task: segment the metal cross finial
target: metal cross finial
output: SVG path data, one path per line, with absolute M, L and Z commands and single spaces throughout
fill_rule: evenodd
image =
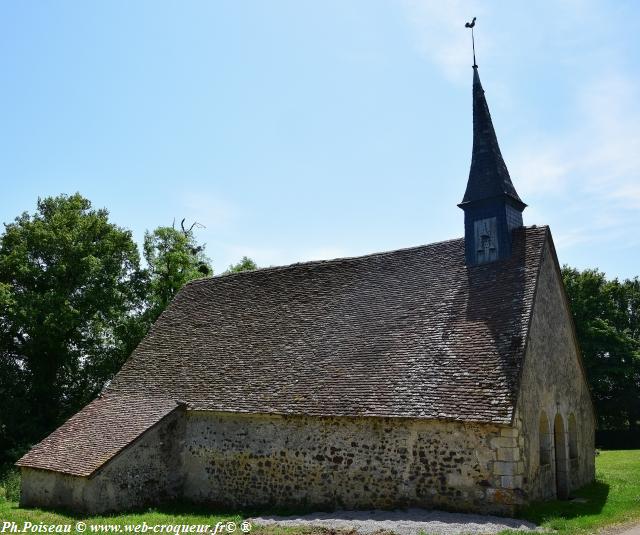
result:
M 475 55 L 475 46 L 473 30 L 476 21 L 476 17 L 474 17 L 471 22 L 464 23 L 466 28 L 471 28 L 472 38 L 473 58 L 474 63 L 473 64 L 473 68 L 477 68 L 476 60 Z

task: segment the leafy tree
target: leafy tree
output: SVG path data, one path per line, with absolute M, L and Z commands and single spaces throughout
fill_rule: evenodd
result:
M 209 260 L 204 253 L 204 245 L 197 245 L 193 232 L 194 225 L 189 229 L 185 229 L 183 219 L 181 231 L 172 226 L 157 227 L 153 232 L 146 232 L 144 242 L 144 257 L 147 263 L 147 319 L 151 324 L 163 311 L 183 285 L 192 280 L 213 275 L 213 271 Z
M 24 416 L 25 412 L 24 408 L 27 402 L 25 383 L 25 375 L 20 368 L 18 360 L 12 358 L 7 348 L 9 341 L 6 317 L 1 311 L 5 310 L 12 301 L 7 285 L 0 284 L 0 446 L 0 473 L 3 463 L 17 459 L 24 452 L 23 437 L 27 434 L 28 424 Z
M 105 381 L 121 364 L 128 354 L 129 330 L 142 303 L 138 251 L 130 232 L 109 222 L 107 210 L 94 210 L 87 199 L 77 194 L 39 199 L 33 216 L 25 212 L 5 227 L 0 243 L 0 391 L 3 405 L 0 417 L 0 437 L 10 436 L 16 444 L 37 439 L 93 397 Z
M 595 403 L 601 429 L 637 428 L 640 423 L 640 282 L 637 278 L 621 282 L 617 279 L 607 280 L 604 274 L 596 269 L 579 270 L 563 266 L 563 279 L 570 300 L 577 333 Z
M 258 268 L 257 264 L 251 259 L 244 255 L 238 263 L 230 265 L 224 274 L 228 274 L 254 270 Z

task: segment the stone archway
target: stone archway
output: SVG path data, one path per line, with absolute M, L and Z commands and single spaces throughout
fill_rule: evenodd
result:
M 568 475 L 567 450 L 566 437 L 564 422 L 561 415 L 557 414 L 554 420 L 554 439 L 555 467 L 556 481 L 557 499 L 567 499 L 569 494 Z

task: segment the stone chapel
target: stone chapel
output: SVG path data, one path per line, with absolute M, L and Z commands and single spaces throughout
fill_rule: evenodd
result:
M 22 473 L 21 506 L 65 507 L 91 513 L 137 508 L 177 500 L 235 508 L 392 508 L 410 506 L 505 514 L 533 500 L 568 497 L 573 490 L 594 480 L 594 411 L 550 229 L 544 226 L 523 226 L 522 213 L 526 206 L 515 189 L 500 150 L 476 65 L 473 69 L 473 149 L 469 178 L 460 207 L 464 213 L 464 238 L 364 256 L 295 264 L 197 280 L 185 285 L 102 394 L 27 453 L 17 463 Z

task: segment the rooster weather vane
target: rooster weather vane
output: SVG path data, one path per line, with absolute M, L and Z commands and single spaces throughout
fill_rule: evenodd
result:
M 476 21 L 476 17 L 473 17 L 472 21 L 470 22 L 466 22 L 464 27 L 472 29 L 471 30 L 472 37 L 473 59 L 473 68 L 477 68 L 476 60 L 475 55 L 475 46 L 473 29 L 475 25 Z

